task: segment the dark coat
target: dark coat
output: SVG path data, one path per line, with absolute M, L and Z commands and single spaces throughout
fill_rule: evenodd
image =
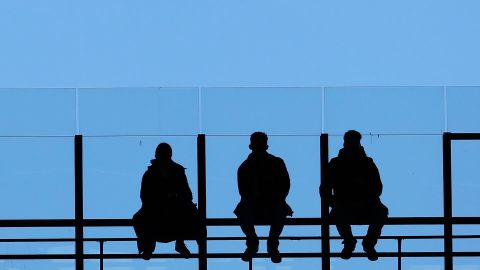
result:
M 380 197 L 383 188 L 379 172 L 372 158 L 368 157 L 362 147 L 357 152 L 349 153 L 344 149 L 339 150 L 338 157 L 334 158 L 329 162 L 327 170 L 327 176 L 321 188 L 321 196 L 325 198 L 329 205 L 334 209 L 337 207 L 358 208 L 374 208 L 381 204 Z
M 170 207 L 172 202 L 192 202 L 192 193 L 189 187 L 185 172 L 185 168 L 173 161 L 164 164 L 152 159 L 151 164 L 143 175 L 140 195 L 142 202 L 142 207 L 151 208 L 158 210 L 165 210 Z
M 253 215 L 255 220 L 262 222 L 263 220 L 267 221 L 273 218 L 292 216 L 293 212 L 291 208 L 286 202 L 286 198 L 289 192 L 290 186 L 290 180 L 288 172 L 284 162 L 281 158 L 277 157 L 265 152 L 266 153 L 251 153 L 248 157 L 240 166 L 237 173 L 238 188 L 241 198 L 241 200 L 233 212 L 240 218 Z
M 146 238 L 161 242 L 168 242 L 179 239 L 197 239 L 199 230 L 199 218 L 198 211 L 195 205 L 192 201 L 192 193 L 189 187 L 185 172 L 185 168 L 173 161 L 162 163 L 157 160 L 152 160 L 151 164 L 143 175 L 140 195 L 142 202 L 142 207 L 133 217 L 134 228 L 139 238 Z

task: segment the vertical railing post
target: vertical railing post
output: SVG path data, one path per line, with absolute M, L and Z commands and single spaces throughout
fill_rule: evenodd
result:
M 104 241 L 102 240 L 99 241 L 100 245 L 100 270 L 103 270 L 104 268 Z
M 452 180 L 451 157 L 451 133 L 444 133 L 443 136 L 443 193 L 444 215 L 444 250 L 445 254 L 444 261 L 445 265 L 444 270 L 453 270 L 453 247 L 452 232 L 453 228 L 452 223 Z
M 322 223 L 321 227 L 322 245 L 322 270 L 330 270 L 330 241 L 329 218 L 329 207 L 325 197 L 321 195 L 321 219 Z M 321 134 L 320 139 L 320 159 L 321 177 L 320 181 L 322 185 L 326 179 L 328 163 L 328 134 Z
M 207 270 L 207 244 L 206 221 L 206 158 L 206 149 L 205 134 L 199 134 L 197 138 L 197 158 L 198 180 L 198 207 L 200 215 L 202 230 L 201 229 L 202 234 L 199 241 L 199 270 Z
M 74 141 L 75 169 L 75 260 L 76 270 L 84 270 L 84 254 L 83 215 L 83 139 L 82 135 L 75 135 Z
M 397 253 L 398 251 L 397 260 L 397 269 L 400 270 L 402 269 L 402 258 L 401 253 L 402 255 L 402 238 L 398 237 L 400 238 L 397 238 Z

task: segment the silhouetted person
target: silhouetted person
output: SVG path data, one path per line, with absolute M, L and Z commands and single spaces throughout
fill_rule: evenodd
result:
M 156 241 L 165 243 L 176 240 L 175 250 L 186 258 L 190 257 L 190 252 L 184 244 L 184 240 L 190 239 L 194 239 L 198 240 L 200 227 L 199 224 L 199 216 L 195 205 L 192 201 L 192 193 L 189 187 L 185 172 L 185 168 L 172 160 L 172 148 L 166 143 L 160 143 L 156 149 L 155 158 L 144 174 L 142 179 L 141 192 L 142 207 L 133 217 L 134 228 L 138 238 L 137 245 L 139 252 L 145 260 L 149 260 L 155 248 Z
M 338 157 L 333 158 L 328 165 L 327 179 L 321 188 L 321 194 L 332 208 L 331 215 L 337 225 L 337 229 L 343 240 L 344 247 L 341 253 L 342 259 L 349 259 L 354 251 L 357 242 L 352 235 L 351 224 L 357 222 L 369 224 L 367 235 L 365 237 L 362 244 L 369 260 L 376 261 L 378 257 L 375 247 L 383 226 L 388 216 L 388 209 L 380 200 L 380 196 L 382 192 L 382 184 L 379 172 L 372 158 L 368 157 L 360 143 L 361 135 L 358 131 L 351 130 L 344 133 L 344 148 L 339 151 Z
M 270 224 L 270 230 L 267 242 L 267 250 L 271 258 L 272 262 L 277 263 L 281 262 L 281 256 L 278 249 L 279 243 L 279 237 L 283 229 L 286 216 L 292 216 L 293 212 L 289 205 L 285 201 L 290 189 L 290 180 L 288 172 L 282 159 L 267 153 L 268 146 L 267 142 L 268 138 L 266 134 L 261 132 L 256 132 L 251 135 L 249 148 L 253 151 L 240 166 L 238 170 L 238 187 L 241 199 L 234 212 L 240 220 L 242 230 L 245 234 L 247 238 L 246 245 L 247 247 L 242 257 L 242 261 L 248 261 L 258 252 L 259 241 L 255 231 L 254 224 L 259 223 Z

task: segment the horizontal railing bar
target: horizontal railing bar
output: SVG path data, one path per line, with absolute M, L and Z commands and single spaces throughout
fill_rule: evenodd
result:
M 424 235 L 426 236 L 418 235 L 407 235 L 403 236 L 380 236 L 379 239 L 392 240 L 406 240 L 427 239 L 442 239 L 445 237 L 442 235 Z M 322 240 L 322 236 L 282 236 L 278 238 L 281 240 Z M 246 237 L 207 237 L 207 240 L 246 240 Z M 455 235 L 451 238 L 464 239 L 475 239 L 479 238 L 480 240 L 480 235 Z M 339 236 L 330 236 L 329 239 L 332 240 L 344 240 Z M 267 240 L 269 237 L 263 236 L 261 237 L 257 237 L 261 240 Z M 366 236 L 356 236 L 353 238 L 360 239 L 364 239 Z M 136 239 L 135 237 L 131 239 Z
M 76 258 L 75 254 L 0 254 L 0 260 L 27 260 L 58 259 L 68 259 L 72 260 Z M 446 252 L 399 252 L 401 253 L 393 252 L 378 252 L 378 257 L 398 257 L 399 255 L 402 257 L 444 257 Z M 96 260 L 101 258 L 106 259 L 137 259 L 142 257 L 137 254 L 85 254 L 83 259 L 94 259 Z M 311 253 L 282 253 L 282 257 L 287 258 L 321 258 L 323 254 L 319 252 L 317 253 L 313 252 Z M 207 254 L 207 258 L 240 258 L 244 253 L 211 253 Z M 455 257 L 480 257 L 480 252 L 454 252 L 451 254 Z M 172 258 L 185 259 L 181 254 L 153 254 L 151 258 Z M 270 256 L 266 253 L 257 253 L 254 258 L 269 258 Z M 351 257 L 366 257 L 366 253 L 353 253 Z M 331 253 L 330 257 L 340 257 L 341 253 Z M 191 258 L 198 258 L 198 254 L 191 253 Z
M 387 220 L 386 224 L 391 225 L 443 225 L 446 220 L 442 217 L 392 217 Z M 103 226 L 132 226 L 132 219 L 86 219 L 84 222 L 84 226 L 90 227 Z M 321 225 L 322 223 L 321 218 L 287 218 L 285 222 L 286 225 L 300 226 Z M 234 218 L 209 218 L 205 221 L 207 226 L 239 226 L 240 224 L 238 219 Z M 451 219 L 453 224 L 475 224 L 480 225 L 480 217 L 455 217 Z M 360 222 L 352 224 L 360 225 L 365 224 Z M 335 222 L 330 222 L 330 225 L 335 225 Z M 257 225 L 268 225 L 267 223 L 261 224 Z
M 75 238 L 11 238 L 7 239 L 0 239 L 0 242 L 70 242 L 75 241 Z M 392 240 L 398 240 L 433 239 L 442 239 L 445 237 L 442 235 L 403 235 L 395 236 L 391 235 L 389 236 L 380 236 L 379 239 Z M 124 242 L 137 241 L 137 238 L 131 237 L 126 237 L 120 238 L 84 238 L 84 242 Z M 279 239 L 282 240 L 322 240 L 322 236 L 280 236 Z M 233 237 L 214 236 L 212 237 L 207 237 L 207 240 L 212 241 L 239 240 L 246 240 L 245 236 Z M 452 239 L 453 238 L 458 239 L 480 239 L 480 235 L 453 235 Z M 329 239 L 332 240 L 342 240 L 341 236 L 330 236 Z M 265 236 L 260 236 L 259 239 L 262 240 L 266 240 L 269 238 Z M 366 238 L 363 236 L 355 236 L 356 239 L 361 239 Z
M 21 219 L 19 220 L 0 220 L 0 227 L 74 227 L 75 225 L 75 220 L 73 219 Z
M 84 138 L 129 138 L 134 137 L 132 138 L 145 137 L 193 137 L 195 138 L 199 135 L 195 133 L 196 134 L 191 133 L 193 134 L 99 134 L 87 135 L 83 135 Z
M 444 257 L 446 253 L 442 252 L 400 252 L 401 257 Z M 301 252 L 297 253 L 281 253 L 283 258 L 321 258 L 323 253 L 319 252 L 314 252 L 308 253 Z M 208 253 L 207 256 L 209 258 L 241 258 L 244 253 Z M 139 258 L 140 256 L 136 254 L 103 254 L 103 258 L 106 259 Z M 465 257 L 473 257 L 480 256 L 480 252 L 454 252 L 452 256 Z M 183 258 L 180 254 L 153 254 L 152 258 Z M 399 257 L 399 252 L 378 252 L 378 257 Z M 100 259 L 100 254 L 85 254 L 85 259 Z M 270 255 L 266 253 L 257 253 L 254 258 L 270 258 Z M 364 253 L 353 253 L 351 257 L 365 257 L 368 256 Z M 339 253 L 331 253 L 330 257 L 339 257 L 342 255 Z M 198 258 L 198 254 L 192 254 L 192 258 Z
M 11 138 L 15 139 L 30 138 L 74 138 L 75 135 L 0 135 L 0 138 L 4 138 L 8 139 Z
M 130 137 L 195 137 L 199 134 L 91 134 L 82 136 L 86 138 L 107 138 Z M 0 135 L 0 138 L 72 138 L 76 135 L 69 135 L 67 134 L 63 135 L 59 134 L 51 135 L 18 135 L 14 134 L 10 135 L 6 134 L 4 135 Z M 441 136 L 443 133 L 363 133 L 364 136 Z M 480 140 L 480 133 L 448 133 L 449 138 L 453 140 Z M 270 134 L 271 137 L 318 137 L 322 134 L 303 133 L 305 134 L 293 133 L 284 133 L 280 134 Z M 213 133 L 205 135 L 208 137 L 248 137 L 252 134 L 243 133 L 229 134 L 222 134 Z M 340 134 L 329 133 L 329 136 L 334 137 L 340 137 L 345 135 L 338 133 Z
M 480 140 L 480 133 L 448 133 L 448 137 L 453 140 Z
M 0 227 L 75 227 L 75 219 L 24 219 L 22 220 L 0 220 Z M 392 217 L 387 220 L 386 224 L 391 225 L 443 225 L 446 220 L 442 217 Z M 85 219 L 83 222 L 83 226 L 88 227 L 111 227 L 132 226 L 132 219 Z M 285 224 L 288 225 L 300 226 L 319 225 L 323 224 L 321 218 L 287 218 Z M 238 219 L 234 218 L 210 218 L 206 220 L 207 226 L 236 226 L 240 225 Z M 480 225 L 480 217 L 452 217 L 452 224 L 457 225 Z M 366 223 L 357 222 L 352 224 L 361 225 Z M 330 222 L 330 225 L 334 225 L 334 222 Z M 257 224 L 260 225 L 268 225 L 266 224 Z
M 8 239 L 0 239 L 0 242 L 8 243 L 12 242 L 14 243 L 19 242 L 74 242 L 75 240 L 75 238 L 30 238 L 32 239 L 26 238 L 10 238 Z
M 43 260 L 47 259 L 51 260 L 56 259 L 54 260 L 61 259 L 68 259 L 72 260 L 76 258 L 75 254 L 0 254 L 0 260 Z
M 445 223 L 445 219 L 442 217 L 390 217 L 386 222 L 386 224 L 393 225 L 442 225 Z M 299 226 L 312 225 L 321 225 L 322 223 L 321 218 L 288 218 L 285 223 L 287 225 L 295 225 Z M 239 220 L 235 218 L 211 218 L 206 221 L 208 226 L 239 226 L 240 224 Z M 480 224 L 480 218 L 463 218 L 457 221 L 466 222 L 474 222 Z M 355 222 L 351 224 L 359 225 L 366 224 L 361 222 Z M 335 225 L 335 222 L 332 221 L 328 224 Z M 268 225 L 267 223 L 258 225 Z

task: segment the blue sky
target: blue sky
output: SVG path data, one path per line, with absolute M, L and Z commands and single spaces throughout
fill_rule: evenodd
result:
M 0 32 L 2 36 L 0 72 L 0 87 L 91 87 L 132 86 L 308 86 L 333 85 L 479 85 L 479 79 L 476 73 L 480 57 L 476 48 L 480 47 L 478 36 L 480 25 L 477 13 L 480 4 L 474 0 L 452 1 L 443 0 L 367 1 L 251 1 L 112 1 L 43 1 L 20 0 L 0 2 Z
M 248 153 L 248 133 L 261 129 L 270 134 L 271 152 L 284 158 L 292 177 L 292 190 L 288 199 L 298 217 L 314 216 L 320 210 L 317 190 L 319 179 L 319 133 L 330 132 L 330 157 L 334 157 L 341 146 L 341 133 L 353 127 L 365 134 L 363 144 L 379 166 L 385 188 L 382 200 L 389 206 L 391 216 L 438 216 L 442 214 L 441 133 L 446 130 L 457 132 L 479 132 L 480 125 L 475 116 L 480 114 L 480 88 L 453 85 L 480 85 L 477 73 L 480 57 L 478 52 L 480 23 L 477 13 L 480 3 L 473 1 L 364 1 L 261 1 L 174 1 L 77 1 L 13 1 L 0 3 L 0 136 L 0 148 L 0 201 L 5 207 L 1 218 L 73 218 L 73 137 L 77 131 L 85 136 L 85 218 L 129 218 L 140 205 L 138 195 L 141 177 L 158 142 L 167 141 L 174 147 L 174 158 L 186 167 L 190 185 L 196 195 L 196 133 L 207 133 L 207 159 L 208 215 L 233 217 L 232 211 L 238 199 L 235 180 L 236 168 Z M 478 216 L 478 142 L 453 143 L 454 216 Z M 196 266 L 196 261 L 133 261 L 108 261 L 108 269 L 175 269 Z M 72 269 L 73 261 L 0 261 L 1 269 Z M 0 244 L 1 253 L 35 252 L 60 253 L 73 251 L 73 244 L 12 245 Z M 73 230 L 0 229 L 1 237 L 73 236 Z M 267 260 L 257 260 L 254 269 L 318 269 L 319 259 L 294 259 L 275 267 Z M 332 269 L 366 268 L 385 269 L 395 266 L 395 259 L 384 259 L 372 264 L 365 259 L 346 261 L 332 260 Z M 440 226 L 394 227 L 385 228 L 385 234 L 442 233 Z M 442 259 L 405 259 L 405 269 L 441 269 Z M 133 236 L 131 228 L 118 229 L 86 229 L 86 236 Z M 243 269 L 247 266 L 239 260 L 211 260 L 210 269 Z M 306 243 L 281 243 L 282 251 L 320 250 L 320 242 Z M 408 250 L 441 250 L 442 242 L 426 241 L 421 243 L 404 243 Z M 243 243 L 211 243 L 210 250 L 243 251 Z M 480 269 L 475 259 L 456 259 L 456 269 Z M 134 245 L 108 244 L 107 252 L 135 252 Z M 319 228 L 286 228 L 285 234 L 319 234 Z M 212 235 L 241 233 L 238 228 L 210 229 Z M 457 242 L 453 248 L 464 250 L 477 246 L 479 241 Z M 456 233 L 476 233 L 479 226 L 456 226 Z M 67 136 L 60 138 L 19 138 L 24 135 Z M 392 250 L 395 243 L 379 243 L 379 250 Z M 157 245 L 158 252 L 172 252 L 172 245 Z M 98 262 L 87 262 L 87 269 L 98 269 Z M 85 249 L 94 253 L 99 248 L 92 244 Z M 337 251 L 342 247 L 336 242 L 332 248 Z M 364 234 L 365 228 L 359 227 L 356 232 Z M 372 87 L 387 85 L 412 87 Z M 105 135 L 130 135 L 117 137 Z

